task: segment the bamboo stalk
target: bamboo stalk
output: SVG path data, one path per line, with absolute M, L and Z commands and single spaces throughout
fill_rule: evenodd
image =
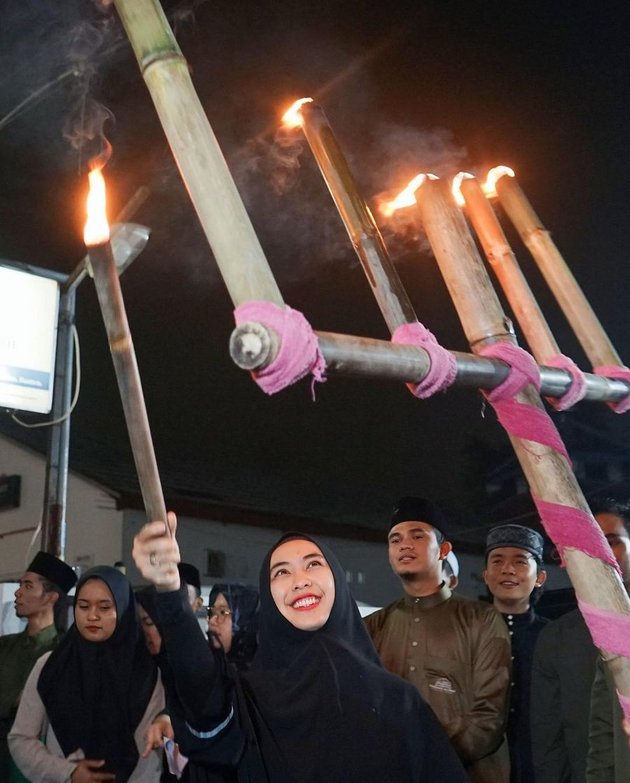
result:
M 416 346 L 394 344 L 389 341 L 370 338 L 316 331 L 319 345 L 327 365 L 327 373 L 348 377 L 360 377 L 414 383 L 422 382 L 429 369 L 430 361 L 426 351 Z M 247 322 L 237 327 L 232 333 L 230 341 L 230 354 L 236 365 L 248 371 L 260 370 L 268 365 L 277 352 L 278 337 L 266 325 L 256 322 Z M 476 388 L 493 389 L 506 379 L 508 372 L 506 365 L 502 362 L 471 354 L 451 352 L 456 359 L 457 373 L 455 385 Z M 625 382 L 586 373 L 586 398 L 593 401 L 616 402 L 627 396 L 628 388 Z M 559 398 L 569 389 L 572 379 L 566 370 L 550 367 L 540 367 L 541 393 Z
M 624 365 L 576 280 L 552 239 L 524 193 L 515 177 L 504 175 L 497 180 L 496 189 L 499 201 L 533 257 L 593 367 L 605 365 Z
M 534 356 L 539 364 L 543 365 L 554 356 L 561 352 L 543 314 L 523 274 L 489 200 L 483 192 L 478 180 L 474 178 L 462 179 L 460 190 L 465 202 L 467 215 L 479 239 L 486 257 L 497 277 Z
M 306 103 L 299 110 L 302 129 L 346 229 L 391 334 L 400 326 L 417 320 L 416 314 L 388 253 L 381 233 L 367 204 L 361 195 L 355 179 L 322 108 L 314 103 Z
M 445 183 L 441 181 L 426 181 L 416 194 L 419 211 L 434 254 L 458 312 L 464 330 L 474 351 L 478 351 L 483 345 L 498 341 L 514 341 L 513 337 L 501 331 L 502 309 L 461 212 L 456 206 Z M 533 494 L 544 501 L 574 507 L 590 515 L 589 508 L 567 460 L 559 453 L 547 446 L 510 435 L 510 439 Z M 630 614 L 630 600 L 616 571 L 607 564 L 576 549 L 565 548 L 564 555 L 568 574 L 579 598 L 596 607 L 624 615 Z M 630 696 L 630 659 L 617 657 L 610 665 L 619 693 Z M 516 397 L 519 402 L 543 408 L 540 396 L 530 385 Z M 494 323 L 498 327 L 495 335 L 488 332 L 488 325 Z M 486 333 L 485 339 L 479 340 L 478 334 Z M 592 526 L 597 524 L 591 516 Z
M 216 139 L 193 86 L 188 67 L 158 0 L 113 0 L 127 33 L 182 177 L 218 265 L 234 305 L 253 300 L 261 299 L 283 305 L 282 297 Z
M 96 289 L 109 343 L 133 454 L 146 512 L 148 520 L 167 520 L 166 510 L 154 450 L 136 357 L 125 309 L 120 283 L 109 241 L 89 247 L 88 251 Z

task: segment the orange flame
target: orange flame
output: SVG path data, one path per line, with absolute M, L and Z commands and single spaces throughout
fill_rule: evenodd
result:
M 474 175 L 464 171 L 460 172 L 454 177 L 451 189 L 455 200 L 458 206 L 463 207 L 465 206 L 465 200 L 461 192 L 461 184 L 464 179 L 470 179 L 474 178 Z
M 307 97 L 306 98 L 302 98 L 294 102 L 290 108 L 285 112 L 282 118 L 282 121 L 285 126 L 289 128 L 301 127 L 302 121 L 300 111 L 301 108 L 304 104 L 313 102 L 313 98 Z
M 438 179 L 438 177 L 432 174 L 421 173 L 415 176 L 399 194 L 392 200 L 381 205 L 380 210 L 385 217 L 390 217 L 396 211 L 401 208 L 412 206 L 416 204 L 415 192 L 422 186 L 426 179 Z
M 87 218 L 84 229 L 84 241 L 87 247 L 107 242 L 111 236 L 106 214 L 106 193 L 105 182 L 100 168 L 93 168 L 89 173 L 89 191 L 87 199 Z
M 482 186 L 482 190 L 488 198 L 497 198 L 496 184 L 501 177 L 506 176 L 514 177 L 515 173 L 512 168 L 503 165 L 492 168 L 488 173 L 486 181 Z

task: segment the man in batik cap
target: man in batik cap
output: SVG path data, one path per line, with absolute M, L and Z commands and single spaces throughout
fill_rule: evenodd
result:
M 471 781 L 487 783 L 507 783 L 509 778 L 507 750 L 504 740 L 510 670 L 510 646 L 506 627 L 494 609 L 487 604 L 469 599 L 452 592 L 443 576 L 443 563 L 451 549 L 447 533 L 445 516 L 436 504 L 421 498 L 405 497 L 395 506 L 388 536 L 389 563 L 402 583 L 405 596 L 366 618 L 366 625 L 385 667 L 390 671 L 413 683 L 432 708 L 464 765 Z
M 533 606 L 542 586 L 546 579 L 546 572 L 542 569 L 544 540 L 539 532 L 515 523 L 494 527 L 488 534 L 486 544 L 486 567 L 483 573 L 484 580 L 493 598 L 494 607 L 499 611 L 509 631 L 512 651 L 512 676 L 507 734 L 510 753 L 510 783 L 533 783 L 534 777 L 530 728 L 530 688 L 533 653 L 538 634 L 549 621 L 535 613 Z
M 7 746 L 7 736 L 13 722 L 23 687 L 34 664 L 41 655 L 57 646 L 61 636 L 54 624 L 54 611 L 56 603 L 76 584 L 76 576 L 73 570 L 61 560 L 41 550 L 35 557 L 19 580 L 19 586 L 15 593 L 15 610 L 18 617 L 26 619 L 28 625 L 22 632 L 0 637 L 0 781 L 10 781 L 12 763 Z

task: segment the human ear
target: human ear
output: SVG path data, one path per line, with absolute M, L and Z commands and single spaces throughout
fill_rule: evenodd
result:
M 537 576 L 535 584 L 536 587 L 540 587 L 545 583 L 547 576 L 546 571 L 542 570 L 540 570 L 537 575 Z

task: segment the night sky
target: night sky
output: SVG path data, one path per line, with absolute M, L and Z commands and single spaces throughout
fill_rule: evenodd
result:
M 447 176 L 463 169 L 482 174 L 499 162 L 513 166 L 533 205 L 561 249 L 624 360 L 629 363 L 627 257 L 629 163 L 627 153 L 630 70 L 621 3 L 561 2 L 338 2 L 231 2 L 165 3 L 198 91 L 287 303 L 303 312 L 315 329 L 387 339 L 387 330 L 307 146 L 277 134 L 280 116 L 293 100 L 309 94 L 321 103 L 371 206 L 422 170 Z M 196 492 L 220 503 L 373 526 L 382 524 L 393 501 L 402 494 L 426 494 L 447 504 L 463 527 L 475 528 L 484 504 L 482 476 L 486 457 L 506 448 L 507 440 L 476 392 L 457 388 L 428 402 L 415 401 L 403 385 L 334 378 L 319 386 L 314 404 L 306 381 L 270 399 L 229 360 L 227 345 L 233 322 L 230 301 L 173 161 L 152 104 L 115 12 L 86 1 L 57 4 L 3 0 L 0 14 L 0 257 L 69 272 L 84 254 L 81 240 L 87 161 L 101 147 L 103 130 L 114 150 L 106 170 L 112 217 L 142 185 L 152 192 L 134 219 L 152 228 L 151 242 L 122 280 L 159 461 L 172 495 Z M 77 325 L 82 347 L 82 390 L 73 419 L 72 466 L 97 473 L 99 458 L 124 472 L 131 462 L 117 389 L 93 287 L 89 280 L 79 289 Z M 447 348 L 466 350 L 465 339 L 427 246 L 381 222 L 388 246 L 419 317 Z M 562 348 L 586 370 L 589 366 L 519 241 L 515 250 Z M 627 442 L 629 423 L 607 410 L 585 403 L 555 421 L 592 427 L 615 444 Z

